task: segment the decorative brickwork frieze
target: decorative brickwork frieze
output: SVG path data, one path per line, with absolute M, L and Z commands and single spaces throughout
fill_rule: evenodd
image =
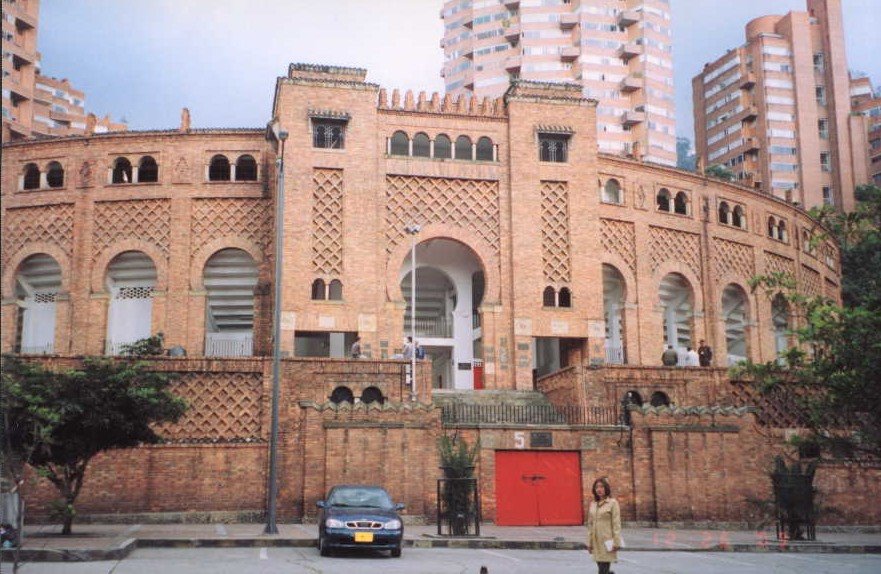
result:
M 387 188 L 386 217 L 387 253 L 391 253 L 397 245 L 406 240 L 404 229 L 407 224 L 413 222 L 423 225 L 438 224 L 459 227 L 476 234 L 490 246 L 497 256 L 499 249 L 499 199 L 498 182 L 485 180 L 387 175 L 386 180 Z
M 631 272 L 636 273 L 636 252 L 634 224 L 630 222 L 606 219 L 601 219 L 601 241 L 604 251 L 617 255 L 626 263 Z
M 804 294 L 811 297 L 819 297 L 824 294 L 823 287 L 823 281 L 819 272 L 805 265 L 801 265 L 801 276 L 799 284 Z
M 840 302 L 841 295 L 840 294 L 840 289 L 838 285 L 826 278 L 824 282 L 825 290 L 825 296 L 835 302 Z
M 112 202 L 100 202 L 95 205 L 95 223 L 93 233 L 93 246 L 95 257 L 116 242 L 132 238 L 136 238 L 153 244 L 167 255 L 169 251 L 170 225 L 170 201 L 158 199 Z
M 343 170 L 327 169 L 314 169 L 313 175 L 312 238 L 312 266 L 314 271 L 319 274 L 338 276 L 342 274 L 343 266 Z
M 207 243 L 219 237 L 230 236 L 243 238 L 265 249 L 269 248 L 272 231 L 272 206 L 268 200 L 258 199 L 202 199 L 193 202 L 192 231 L 192 252 L 197 251 Z
M 263 400 L 262 377 L 260 373 L 244 373 L 228 372 L 220 373 L 198 372 L 179 373 L 179 378 L 172 384 L 171 391 L 185 400 L 189 408 L 178 423 L 158 425 L 156 430 L 164 440 L 177 443 L 196 442 L 244 442 L 261 440 L 261 423 L 263 415 Z
M 652 271 L 656 271 L 662 264 L 669 260 L 677 261 L 686 265 L 698 278 L 701 274 L 701 257 L 700 240 L 698 235 L 666 228 L 650 226 L 651 254 Z
M 739 243 L 718 238 L 714 238 L 714 246 L 715 250 L 714 259 L 714 272 L 717 279 L 728 274 L 733 274 L 741 278 L 745 281 L 749 279 L 755 275 L 755 267 L 753 251 L 752 247 Z
M 570 243 L 568 201 L 568 191 L 566 182 L 552 181 L 541 181 L 542 249 L 542 261 L 545 280 L 552 283 L 569 283 L 571 274 L 570 255 Z
M 28 244 L 38 242 L 56 244 L 66 255 L 71 256 L 74 204 L 58 204 L 58 205 L 9 209 L 4 214 L 2 241 L 2 259 L 4 267 L 12 255 Z
M 786 273 L 795 278 L 795 264 L 793 260 L 788 258 L 777 255 L 769 252 L 765 252 L 765 273 Z

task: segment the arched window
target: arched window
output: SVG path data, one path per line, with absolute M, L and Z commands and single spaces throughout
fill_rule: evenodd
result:
M 25 190 L 39 189 L 40 185 L 40 171 L 37 165 L 33 163 L 29 163 L 24 167 L 23 188 Z
M 413 138 L 413 157 L 430 157 L 430 141 L 428 136 L 424 133 L 419 132 Z
M 775 218 L 772 216 L 768 218 L 767 226 L 768 226 L 767 232 L 769 237 L 776 239 L 778 238 L 778 231 L 777 222 Z
M 439 134 L 434 141 L 434 157 L 440 159 L 450 159 L 452 156 L 452 144 L 450 138 L 443 134 Z
M 784 243 L 788 243 L 788 233 L 786 228 L 786 224 L 784 220 L 780 220 L 778 227 L 778 239 Z
M 559 292 L 559 299 L 558 306 L 562 308 L 571 308 L 571 294 L 570 289 L 566 287 L 562 287 Z
M 669 406 L 670 404 L 669 397 L 664 392 L 660 391 L 655 391 L 651 396 L 650 401 L 650 405 L 653 407 Z
M 455 158 L 461 160 L 473 160 L 471 139 L 467 136 L 462 135 L 457 138 L 455 144 Z
M 341 281 L 337 279 L 333 279 L 335 280 L 330 281 L 328 288 L 328 300 L 334 300 L 341 301 L 343 298 L 343 285 Z
M 747 359 L 747 331 L 749 323 L 749 315 L 748 300 L 746 294 L 742 288 L 735 284 L 729 284 L 722 292 L 722 319 L 724 323 L 727 353 L 727 365 L 731 366 Z
M 112 174 L 112 184 L 128 183 L 132 182 L 132 166 L 130 161 L 124 157 L 118 157 L 114 163 Z
M 330 396 L 330 401 L 336 404 L 340 404 L 344 402 L 354 403 L 354 396 L 352 392 L 348 387 L 344 386 L 340 386 L 335 388 L 332 392 Z
M 47 183 L 50 188 L 59 188 L 64 186 L 64 170 L 61 164 L 56 161 L 48 163 L 47 170 Z
M 492 140 L 488 137 L 484 136 L 477 141 L 476 150 L 476 159 L 479 161 L 494 161 L 494 148 Z
M 17 272 L 15 289 L 18 314 L 16 328 L 15 352 L 25 354 L 48 354 L 54 352 L 57 295 L 61 288 L 61 269 L 55 259 L 45 254 L 36 254 L 30 256 L 22 262 Z
M 671 212 L 671 196 L 670 192 L 665 188 L 663 188 L 658 191 L 656 198 L 657 208 L 660 211 Z
M 255 291 L 258 281 L 258 267 L 251 255 L 243 250 L 235 248 L 228 248 L 217 251 L 206 262 L 203 272 L 203 283 L 206 294 L 205 337 L 205 356 L 253 356 L 254 323 L 255 313 Z
M 371 386 L 364 389 L 360 399 L 362 403 L 368 404 L 375 403 L 382 404 L 386 401 L 380 389 L 374 386 Z
M 145 156 L 140 159 L 138 173 L 138 183 L 153 183 L 158 182 L 158 172 L 159 170 L 158 165 L 154 158 L 150 156 Z
M 311 300 L 325 300 L 326 296 L 325 282 L 321 279 L 315 279 L 312 284 L 311 293 Z
M 236 181 L 257 181 L 257 163 L 254 157 L 246 154 L 239 157 L 236 162 Z
M 643 400 L 641 396 L 638 392 L 634 390 L 629 390 L 625 395 L 623 401 L 627 403 L 639 406 L 643 406 Z
M 612 364 L 625 364 L 625 338 L 623 309 L 625 304 L 625 285 L 624 278 L 618 270 L 611 265 L 602 264 L 603 288 L 603 303 L 605 326 L 605 346 L 606 362 Z
M 779 355 L 783 354 L 789 347 L 789 324 L 790 320 L 789 305 L 782 294 L 777 294 L 772 301 L 772 324 L 774 335 L 776 353 Z
M 663 278 L 659 286 L 659 295 L 663 316 L 663 333 L 664 347 L 672 346 L 680 356 L 679 364 L 685 364 L 684 356 L 688 346 L 693 346 L 692 337 L 694 305 L 694 298 L 692 286 L 685 277 L 677 273 L 670 273 Z
M 549 286 L 544 289 L 543 294 L 543 307 L 556 307 L 556 293 L 553 287 Z
M 118 356 L 125 346 L 152 335 L 152 304 L 153 292 L 157 278 L 157 271 L 151 258 L 141 251 L 127 251 L 116 256 L 109 264 L 106 273 L 106 283 L 111 293 L 111 297 L 108 312 L 106 344 L 105 353 Z
M 687 194 L 684 192 L 680 192 L 676 194 L 674 201 L 674 213 L 686 215 L 689 213 L 689 207 L 688 209 L 689 202 Z
M 743 208 L 739 205 L 734 208 L 732 216 L 732 224 L 737 227 L 742 229 L 746 229 L 746 219 Z
M 397 131 L 392 136 L 390 140 L 390 155 L 405 156 L 410 156 L 409 139 L 406 133 L 402 131 Z
M 211 158 L 209 166 L 209 181 L 229 181 L 231 172 L 230 167 L 230 162 L 226 156 L 219 154 Z
M 725 224 L 731 224 L 730 218 L 731 214 L 729 206 L 726 201 L 725 203 L 724 201 L 719 204 L 718 218 L 720 223 Z
M 609 179 L 603 187 L 602 194 L 602 201 L 608 203 L 613 203 L 618 204 L 622 203 L 620 183 L 615 179 Z

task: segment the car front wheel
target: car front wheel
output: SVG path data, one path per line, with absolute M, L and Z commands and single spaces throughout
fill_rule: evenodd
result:
M 319 552 L 322 557 L 330 556 L 330 550 L 328 547 L 324 537 L 320 535 L 318 541 Z
M 402 548 L 400 544 L 398 546 L 392 549 L 391 552 L 391 557 L 393 557 L 397 558 L 401 557 L 402 552 Z

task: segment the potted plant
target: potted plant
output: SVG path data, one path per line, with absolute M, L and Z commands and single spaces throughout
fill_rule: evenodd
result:
M 439 520 L 442 524 L 445 520 L 450 526 L 450 534 L 454 536 L 460 536 L 469 534 L 469 524 L 471 518 L 478 519 L 476 506 L 472 502 L 477 486 L 473 476 L 476 462 L 479 451 L 479 441 L 470 446 L 467 441 L 457 436 L 445 435 L 439 439 L 438 444 L 441 465 L 444 475 L 442 497 L 445 510 L 439 513 Z

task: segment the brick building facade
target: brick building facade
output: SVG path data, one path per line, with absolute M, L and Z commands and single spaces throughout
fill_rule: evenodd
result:
M 54 356 L 49 363 L 66 364 L 83 354 L 112 354 L 139 336 L 162 332 L 167 345 L 186 348 L 188 358 L 159 360 L 159 368 L 182 374 L 176 389 L 191 402 L 186 419 L 166 432 L 170 444 L 104 455 L 94 463 L 83 491 L 82 513 L 231 512 L 240 517 L 259 515 L 263 508 L 270 375 L 269 354 L 276 169 L 283 154 L 285 200 L 281 343 L 283 349 L 281 499 L 283 517 L 311 517 L 324 490 L 336 481 L 380 480 L 419 517 L 433 517 L 438 434 L 455 430 L 481 439 L 480 476 L 486 518 L 496 518 L 495 455 L 520 447 L 512 433 L 542 429 L 551 435 L 551 449 L 578 453 L 583 493 L 596 473 L 608 474 L 619 486 L 629 520 L 741 522 L 750 518 L 743 478 L 762 483 L 772 455 L 782 449 L 782 426 L 759 420 L 722 369 L 660 368 L 660 353 L 668 344 L 681 352 L 704 338 L 714 347 L 718 368 L 744 357 L 771 361 L 787 344 L 794 319 L 782 301 L 751 293 L 746 281 L 758 272 L 789 271 L 805 294 L 840 296 L 837 248 L 833 243 L 811 246 L 819 225 L 797 206 L 740 186 L 596 151 L 595 106 L 576 86 L 520 81 L 496 101 L 387 92 L 365 81 L 365 70 L 296 64 L 277 82 L 271 123 L 266 130 L 190 130 L 186 112 L 180 130 L 116 133 L 6 144 L 3 151 L 2 350 Z M 445 420 L 433 397 L 534 391 L 554 405 L 613 410 L 611 419 L 487 423 Z M 658 487 L 722 488 L 723 494 L 684 514 L 671 499 L 659 500 Z M 415 401 L 407 393 L 406 362 L 397 359 L 412 325 L 429 356 L 417 368 Z M 617 405 L 628 390 L 672 407 L 644 407 L 624 421 Z M 409 303 L 411 240 L 416 243 L 416 305 Z M 877 521 L 872 510 L 854 505 L 845 522 Z M 355 336 L 361 337 L 362 360 L 344 359 Z M 105 493 L 125 483 L 126 494 L 107 504 Z M 247 482 L 247 495 L 229 497 L 228 486 Z M 409 223 L 422 226 L 414 239 L 404 229 Z M 35 508 L 50 491 L 34 490 Z M 651 452 L 675 452 L 662 460 Z

